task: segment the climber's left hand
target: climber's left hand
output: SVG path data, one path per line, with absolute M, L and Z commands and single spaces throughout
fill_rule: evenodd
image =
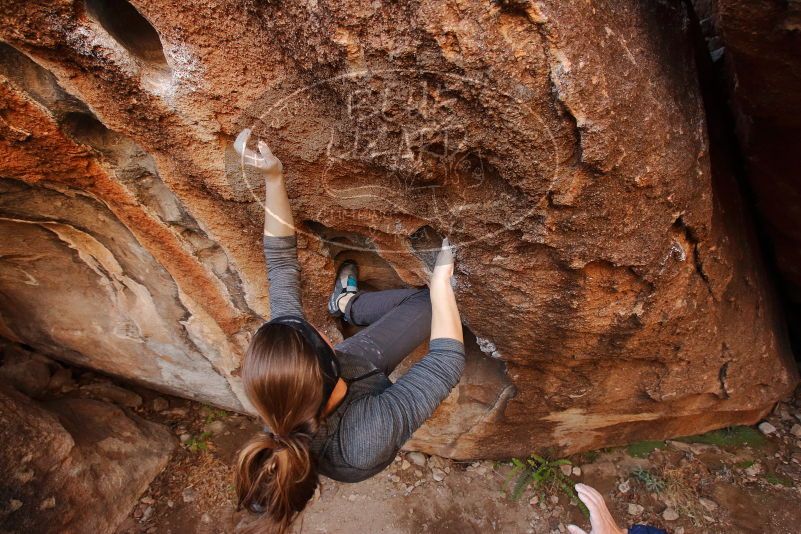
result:
M 253 150 L 248 148 L 247 144 L 251 134 L 251 130 L 247 128 L 241 131 L 234 142 L 234 148 L 241 157 L 244 164 L 260 170 L 268 179 L 282 176 L 283 170 L 283 166 L 281 162 L 271 151 L 267 144 L 262 141 L 258 141 L 258 154 Z

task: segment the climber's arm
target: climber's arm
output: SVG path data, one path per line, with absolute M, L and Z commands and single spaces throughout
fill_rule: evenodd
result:
M 369 469 L 394 457 L 397 451 L 431 415 L 458 382 L 465 366 L 465 350 L 461 342 L 451 338 L 435 338 L 430 341 L 428 354 L 392 385 L 378 395 L 365 396 L 350 404 L 341 427 L 344 460 L 355 468 Z
M 267 266 L 269 286 L 270 313 L 272 318 L 280 317 L 286 315 L 304 316 L 300 299 L 299 279 L 300 271 L 298 264 L 295 235 L 283 236 L 274 236 L 265 234 L 263 238 L 264 250 Z
M 453 271 L 453 250 L 445 238 L 429 283 L 432 306 L 431 338 L 429 345 L 429 353 L 391 386 L 379 394 L 362 398 L 348 409 L 349 424 L 344 424 L 343 437 L 349 444 L 343 450 L 347 462 L 358 468 L 369 468 L 391 457 L 431 415 L 458 382 L 465 367 L 465 355 L 461 321 L 451 283 Z
M 463 343 L 462 327 L 459 312 L 451 283 L 454 265 L 453 251 L 447 238 L 443 240 L 442 247 L 437 259 L 429 284 L 432 309 L 431 332 L 430 337 L 432 341 L 439 338 L 450 339 Z
M 295 230 L 292 213 L 284 182 L 285 181 L 281 170 L 277 175 L 269 175 L 265 174 L 265 188 L 266 192 L 265 207 L 265 218 L 264 235 L 268 236 L 283 237 L 295 235 Z
M 263 243 L 268 273 L 271 317 L 287 315 L 303 316 L 299 287 L 299 275 L 300 271 L 297 258 L 296 240 L 291 209 L 284 182 L 282 164 L 272 153 L 266 143 L 258 141 L 259 155 L 246 147 L 251 130 L 246 129 L 239 134 L 233 146 L 242 158 L 243 164 L 256 168 L 264 175 L 266 192 L 265 203 L 265 219 Z

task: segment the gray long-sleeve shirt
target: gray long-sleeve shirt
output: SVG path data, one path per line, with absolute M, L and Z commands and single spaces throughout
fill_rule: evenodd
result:
M 392 462 L 398 450 L 432 413 L 458 382 L 465 365 L 464 345 L 455 339 L 438 338 L 430 341 L 428 354 L 394 384 L 368 360 L 360 355 L 337 351 L 342 371 L 342 376 L 349 384 L 347 395 L 334 412 L 329 415 L 313 440 L 312 449 L 318 459 L 318 472 L 333 479 L 348 482 L 356 482 L 373 476 Z M 264 248 L 268 269 L 270 306 L 272 317 L 287 315 L 303 316 L 300 299 L 298 266 L 295 236 L 283 237 L 264 236 Z

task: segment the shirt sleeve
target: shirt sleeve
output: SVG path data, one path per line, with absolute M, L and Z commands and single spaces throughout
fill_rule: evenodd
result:
M 300 271 L 297 256 L 297 245 L 296 236 L 265 236 L 263 238 L 264 253 L 266 261 L 269 286 L 270 316 L 274 318 L 286 315 L 292 315 L 303 317 L 303 312 L 300 299 L 300 287 L 299 283 Z
M 465 367 L 465 352 L 463 343 L 451 338 L 435 338 L 429 343 L 429 353 L 395 383 L 379 394 L 361 398 L 349 408 L 344 423 L 342 448 L 345 461 L 358 469 L 369 469 L 395 455 L 397 451 L 430 416 L 458 382 Z

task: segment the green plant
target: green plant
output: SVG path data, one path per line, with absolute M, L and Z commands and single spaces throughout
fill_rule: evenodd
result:
M 755 464 L 755 460 L 744 460 L 746 461 L 742 461 L 735 464 L 736 467 L 742 469 L 746 469 L 751 467 Z
M 645 458 L 653 451 L 659 449 L 664 449 L 667 444 L 663 441 L 642 441 L 638 442 L 632 443 L 627 446 L 627 451 L 630 456 L 637 458 Z
M 646 469 L 641 468 L 637 468 L 630 473 L 637 480 L 642 483 L 649 492 L 659 493 L 665 489 L 666 485 L 665 481 L 662 478 Z
M 210 432 L 203 432 L 197 436 L 192 436 L 185 444 L 186 448 L 192 452 L 204 451 L 208 449 L 208 445 L 207 440 L 213 434 Z
M 563 492 L 571 499 L 575 501 L 584 515 L 589 518 L 589 512 L 587 508 L 577 495 L 574 488 L 574 482 L 570 477 L 562 472 L 561 466 L 573 464 L 568 460 L 564 459 L 553 460 L 532 453 L 528 458 L 524 460 L 513 458 L 512 463 L 513 467 L 508 480 L 516 479 L 511 494 L 512 500 L 518 500 L 530 486 L 539 496 L 542 501 L 547 493 L 555 489 Z
M 677 441 L 689 443 L 696 443 L 723 446 L 741 446 L 748 445 L 754 447 L 762 447 L 766 442 L 765 437 L 752 427 L 744 426 L 735 426 L 709 432 L 699 435 L 678 438 Z
M 794 483 L 790 479 L 777 475 L 774 473 L 768 473 L 764 475 L 764 479 L 769 483 L 773 485 L 780 485 L 786 487 L 792 487 Z
M 204 407 L 204 413 L 206 414 L 205 421 L 205 425 L 213 422 L 216 420 L 225 418 L 228 415 L 226 411 L 219 409 Z

